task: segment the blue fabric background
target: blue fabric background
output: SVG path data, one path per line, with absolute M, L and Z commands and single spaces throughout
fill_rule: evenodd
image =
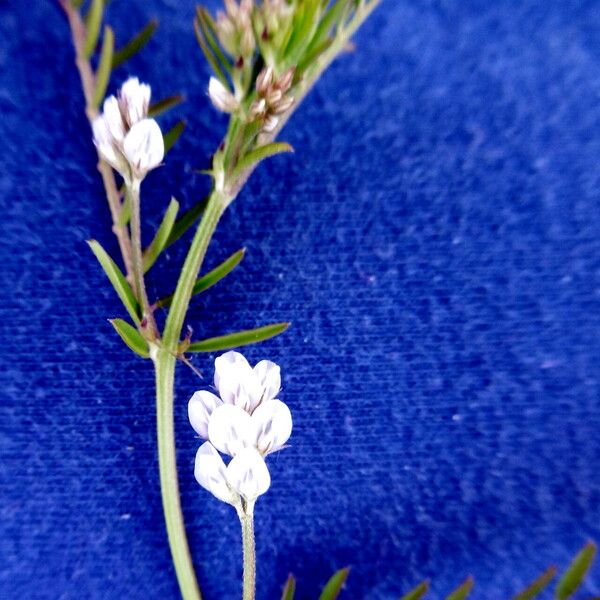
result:
M 267 357 L 283 365 L 283 398 L 293 409 L 295 427 L 290 448 L 269 459 L 274 484 L 257 508 L 259 599 L 276 599 L 289 571 L 296 573 L 302 598 L 312 599 L 335 568 L 353 565 L 345 599 L 392 599 L 423 578 L 433 576 L 432 597 L 440 598 L 471 572 L 479 582 L 475 599 L 506 599 L 553 561 L 563 567 L 588 537 L 600 539 L 600 216 L 600 6 L 598 2 L 386 0 L 356 39 L 358 50 L 336 62 L 296 115 L 283 136 L 296 147 L 296 155 L 275 158 L 261 168 L 223 220 L 209 254 L 209 267 L 244 245 L 249 255 L 233 276 L 195 302 L 188 321 L 201 337 L 289 318 L 294 325 L 284 336 L 246 351 L 252 362 Z M 150 365 L 131 356 L 105 320 L 123 312 L 84 242 L 94 236 L 115 254 L 66 24 L 52 1 L 0 3 L 0 203 L 1 370 L 0 375 L 0 597 L 10 599 L 177 598 L 177 590 L 163 528 L 155 455 L 153 387 Z M 205 96 L 208 73 L 192 33 L 193 0 L 118 1 L 110 4 L 109 17 L 121 42 L 155 14 L 162 25 L 147 50 L 114 76 L 111 92 L 131 71 L 152 84 L 156 97 L 184 91 L 188 103 L 160 121 L 165 127 L 184 116 L 188 130 L 163 167 L 148 177 L 143 190 L 149 237 L 172 193 L 187 207 L 206 191 L 207 181 L 194 170 L 204 168 L 225 127 Z M 186 398 L 212 378 L 212 355 L 195 361 L 207 378 L 203 383 L 184 367 L 179 368 L 176 414 L 183 501 L 194 558 L 207 600 L 238 598 L 241 563 L 236 515 L 195 484 L 192 471 L 197 442 L 186 418 Z M 168 291 L 183 256 L 181 246 L 170 253 L 149 279 L 152 296 Z M 597 566 L 580 598 L 600 593 L 600 573 Z

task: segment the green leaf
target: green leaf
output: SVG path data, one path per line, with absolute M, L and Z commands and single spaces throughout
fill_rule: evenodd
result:
M 229 74 L 231 74 L 233 69 L 231 64 L 222 50 L 218 42 L 218 36 L 215 23 L 207 9 L 203 7 L 197 7 L 197 17 L 206 41 L 210 47 L 215 57 L 219 62 L 220 66 Z
M 418 585 L 410 591 L 405 594 L 400 600 L 419 600 L 424 597 L 429 589 L 429 581 L 423 581 Z
M 347 0 L 336 0 L 320 21 L 310 44 L 307 49 L 307 52 L 311 52 L 316 47 L 326 41 L 331 31 L 341 20 L 348 3 Z
M 91 6 L 86 17 L 86 29 L 87 31 L 83 49 L 85 57 L 89 59 L 92 55 L 96 47 L 100 31 L 103 14 L 103 0 L 92 0 Z
M 114 34 L 111 27 L 105 26 L 102 46 L 98 68 L 96 72 L 96 78 L 93 98 L 92 103 L 95 108 L 99 107 L 105 96 L 111 72 L 111 67 L 114 48 Z
M 71 4 L 74 8 L 79 9 L 82 5 L 84 0 L 71 0 Z
M 141 50 L 149 41 L 156 30 L 159 24 L 157 19 L 153 19 L 145 25 L 126 45 L 116 51 L 112 60 L 112 69 L 117 68 Z
M 208 273 L 196 281 L 193 288 L 192 295 L 196 295 L 205 291 L 217 283 L 231 272 L 241 261 L 244 257 L 246 249 L 242 248 L 228 258 Z M 155 306 L 158 308 L 162 307 L 169 306 L 173 298 L 173 294 L 156 302 Z
M 596 545 L 590 541 L 584 547 L 575 557 L 564 574 L 558 582 L 555 593 L 557 600 L 566 600 L 579 588 L 593 561 L 596 553 Z
M 90 240 L 88 243 L 92 251 L 100 263 L 102 267 L 130 316 L 135 323 L 139 325 L 139 305 L 131 288 L 119 268 L 108 254 L 96 240 Z
M 166 247 L 170 246 L 181 238 L 189 228 L 193 226 L 198 219 L 203 213 L 209 198 L 205 198 L 195 204 L 178 219 L 173 227 L 165 248 Z
M 290 65 L 296 65 L 304 52 L 311 42 L 319 24 L 320 18 L 321 4 L 320 0 L 305 0 L 296 10 L 297 18 L 294 19 L 293 32 L 285 49 L 284 56 Z
M 329 580 L 321 593 L 319 600 L 334 600 L 338 597 L 351 569 L 347 567 L 336 572 Z
M 472 576 L 469 576 L 461 585 L 447 596 L 445 600 L 463 600 L 467 598 L 472 590 L 474 584 L 474 580 Z
M 188 352 L 211 352 L 223 350 L 247 345 L 264 341 L 281 333 L 289 327 L 290 323 L 284 322 L 261 327 L 255 329 L 247 330 L 212 338 L 207 339 L 192 343 L 187 349 Z
M 530 600 L 536 597 L 539 593 L 545 589 L 552 579 L 556 576 L 557 570 L 556 566 L 551 566 L 534 581 L 524 590 L 515 596 L 512 600 Z
M 175 124 L 172 128 L 163 135 L 165 151 L 165 155 L 172 148 L 178 139 L 181 135 L 185 127 L 185 122 L 182 120 Z
M 228 82 L 227 77 L 220 65 L 217 57 L 216 57 L 208 43 L 204 34 L 202 21 L 197 17 L 194 21 L 194 29 L 198 43 L 207 61 L 213 70 L 216 76 L 221 82 L 223 85 L 228 86 Z
M 148 116 L 153 118 L 158 116 L 171 109 L 181 103 L 185 98 L 181 95 L 173 95 L 150 105 L 148 113 Z
M 290 574 L 286 582 L 282 595 L 281 600 L 294 600 L 296 584 L 295 578 Z
M 149 349 L 148 344 L 138 330 L 122 319 L 112 319 L 110 322 L 127 346 L 135 353 L 144 358 L 149 358 Z
M 164 248 L 170 235 L 176 219 L 179 208 L 179 204 L 174 197 L 172 198 L 159 227 L 151 243 L 144 252 L 143 257 L 143 269 L 145 274 L 151 268 Z
M 244 171 L 255 166 L 256 164 L 269 157 L 279 154 L 289 152 L 293 152 L 293 148 L 290 144 L 283 142 L 276 142 L 267 144 L 249 152 L 239 160 L 231 176 L 232 179 L 234 180 Z

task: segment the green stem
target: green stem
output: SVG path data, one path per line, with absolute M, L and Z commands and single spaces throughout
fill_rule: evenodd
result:
M 196 578 L 187 540 L 180 500 L 175 449 L 173 408 L 174 396 L 174 375 L 176 358 L 166 351 L 159 349 L 154 360 L 156 376 L 157 414 L 157 436 L 160 480 L 163 508 L 171 553 L 182 597 L 185 600 L 201 600 L 201 595 Z
M 246 511 L 239 511 L 239 515 L 242 532 L 243 558 L 243 600 L 255 600 L 256 576 L 256 565 L 255 546 L 254 527 L 253 508 L 249 507 Z
M 230 200 L 224 193 L 214 190 L 210 195 L 207 205 L 188 252 L 176 288 L 166 322 L 163 337 L 163 343 L 165 348 L 172 351 L 176 351 L 196 279 L 201 267 L 210 241 L 220 219 Z

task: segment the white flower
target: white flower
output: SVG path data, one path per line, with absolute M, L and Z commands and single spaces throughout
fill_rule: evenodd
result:
M 153 119 L 145 119 L 134 124 L 125 137 L 123 144 L 123 152 L 137 178 L 142 179 L 148 171 L 152 170 L 160 164 L 164 156 L 164 143 L 162 134 L 158 123 Z
M 140 180 L 152 169 L 159 165 L 164 156 L 164 143 L 161 131 L 155 120 L 147 118 L 151 92 L 150 86 L 140 83 L 137 78 L 130 78 L 123 85 L 117 97 L 111 96 L 104 101 L 103 113 L 94 120 L 92 125 L 95 144 L 102 158 L 121 174 L 126 181 L 130 181 L 134 178 Z
M 219 110 L 226 113 L 231 113 L 235 111 L 239 108 L 239 104 L 234 95 L 215 77 L 211 77 L 209 81 L 209 86 L 208 90 L 209 96 L 214 106 Z
M 148 112 L 151 94 L 151 89 L 149 85 L 140 83 L 136 77 L 130 77 L 122 86 L 119 93 L 119 104 L 123 115 L 129 127 L 131 127 L 148 116 Z
M 195 463 L 195 477 L 199 484 L 221 500 L 232 505 L 238 505 L 240 495 L 246 503 L 253 502 L 260 495 L 264 494 L 270 486 L 270 475 L 264 460 L 254 448 L 247 448 L 241 452 L 226 465 L 217 451 L 209 442 L 205 442 L 197 451 Z
M 196 480 L 221 500 L 226 496 L 223 485 L 224 481 L 246 500 L 254 498 L 268 490 L 270 480 L 264 457 L 283 448 L 292 432 L 292 418 L 288 407 L 275 397 L 281 389 L 280 367 L 274 363 L 263 359 L 253 369 L 244 357 L 236 352 L 229 352 L 215 359 L 215 386 L 221 397 L 205 390 L 196 392 L 188 403 L 188 416 L 193 428 L 206 442 L 198 453 L 196 460 Z M 224 464 L 217 451 L 233 457 L 228 466 Z M 210 447 L 211 462 L 207 459 Z

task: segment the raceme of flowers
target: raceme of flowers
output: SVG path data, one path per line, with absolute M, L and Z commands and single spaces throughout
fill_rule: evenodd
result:
M 266 360 L 261 361 L 252 368 L 242 354 L 231 351 L 216 358 L 214 382 L 218 396 L 206 390 L 196 391 L 188 403 L 188 414 L 191 425 L 199 436 L 206 441 L 197 452 L 195 462 L 195 476 L 199 484 L 221 500 L 240 508 L 242 499 L 246 506 L 251 506 L 258 496 L 264 494 L 270 486 L 270 476 L 264 457 L 283 448 L 292 432 L 292 418 L 288 406 L 276 398 L 281 386 L 280 367 L 274 363 Z M 219 452 L 233 457 L 227 466 Z
M 121 174 L 128 183 L 134 180 L 141 181 L 148 172 L 160 164 L 164 156 L 164 141 L 159 125 L 154 119 L 148 118 L 148 114 L 151 92 L 150 86 L 140 83 L 137 78 L 129 78 L 122 86 L 117 97 L 111 96 L 104 101 L 102 114 L 95 118 L 92 125 L 95 144 L 102 158 Z

